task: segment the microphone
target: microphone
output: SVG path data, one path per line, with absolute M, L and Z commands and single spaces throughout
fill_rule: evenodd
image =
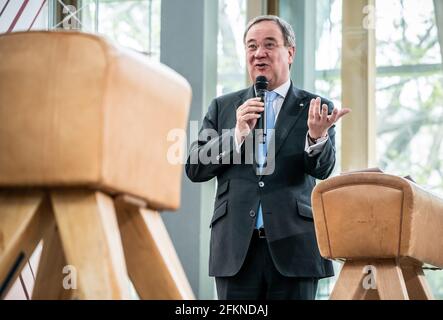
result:
M 255 85 L 256 97 L 260 97 L 262 102 L 266 101 L 265 100 L 265 93 L 267 92 L 268 84 L 269 83 L 266 77 L 264 76 L 257 76 L 256 79 Z M 261 129 L 262 131 L 258 138 L 259 142 L 259 143 L 264 144 L 266 141 L 266 134 L 267 130 L 266 125 L 266 107 L 262 114 L 262 117 L 259 118 L 257 124 L 257 129 Z

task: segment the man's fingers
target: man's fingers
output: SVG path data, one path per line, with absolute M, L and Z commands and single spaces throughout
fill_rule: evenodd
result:
M 352 110 L 349 108 L 343 108 L 340 110 L 343 114 L 344 115 L 350 113 Z
M 244 102 L 244 105 L 247 105 L 249 103 L 258 102 L 256 101 L 261 101 L 261 98 L 260 97 L 257 97 L 249 99 Z
M 325 104 L 323 104 L 321 111 L 321 118 L 325 120 L 327 120 L 328 114 L 328 106 Z
M 239 108 L 240 111 L 243 111 L 250 107 L 264 107 L 264 103 L 257 101 L 255 101 L 243 106 L 244 107 Z
M 311 99 L 309 109 L 309 117 L 310 119 L 314 119 L 315 117 L 314 113 L 315 105 L 315 99 Z
M 314 114 L 316 119 L 320 120 L 321 118 L 321 109 L 320 111 L 321 100 L 318 96 L 315 100 Z
M 245 107 L 249 106 L 253 106 L 264 105 L 264 102 L 261 101 L 261 98 L 257 97 L 258 98 L 253 98 L 246 101 L 244 104 Z
M 260 98 L 253 98 L 248 100 L 244 103 L 244 104 L 239 107 L 238 106 L 237 113 L 241 112 L 240 113 L 244 114 L 248 107 L 264 107 L 264 103 L 260 101 Z
M 242 116 L 246 114 L 253 113 L 261 112 L 264 111 L 264 107 L 258 106 L 249 106 L 239 111 L 239 115 Z
M 238 110 L 241 110 L 247 108 L 249 106 L 264 106 L 264 104 L 259 97 L 255 97 L 257 98 L 253 98 L 249 99 L 240 106 L 239 105 Z
M 348 108 L 344 108 L 340 110 L 334 107 L 331 114 L 328 116 L 328 105 L 325 104 L 324 103 L 320 109 L 320 98 L 316 98 L 315 102 L 311 100 L 311 103 L 309 113 L 308 126 L 310 130 L 314 130 L 312 132 L 316 132 L 319 134 L 328 130 L 335 123 L 342 117 L 352 110 Z
M 333 111 L 332 111 L 331 115 L 328 116 L 328 122 L 332 124 L 336 122 L 337 121 L 338 109 L 334 107 Z
M 248 121 L 252 119 L 257 119 L 261 117 L 261 115 L 260 114 L 248 113 L 250 114 L 246 114 L 241 117 L 242 120 L 244 121 Z
M 251 100 L 246 103 L 247 107 L 249 105 L 265 105 L 263 104 L 265 103 L 260 100 Z
M 351 109 L 347 108 L 342 108 L 344 109 L 339 110 L 336 108 L 335 107 L 332 113 L 328 118 L 328 123 L 329 121 L 332 125 L 333 124 L 339 120 L 342 117 L 348 113 L 351 112 Z
M 347 108 L 344 108 L 342 109 L 338 112 L 336 121 L 337 121 L 342 117 L 347 114 L 351 112 L 351 109 Z

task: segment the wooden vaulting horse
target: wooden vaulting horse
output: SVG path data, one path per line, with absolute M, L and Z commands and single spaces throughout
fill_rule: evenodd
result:
M 0 35 L 0 298 L 4 297 L 38 243 L 43 239 L 43 248 L 32 297 L 38 299 L 78 298 L 83 299 L 129 299 L 129 275 L 141 299 L 193 299 L 193 293 L 159 214 L 159 210 L 173 210 L 179 208 L 182 165 L 170 163 L 167 158 L 169 131 L 176 129 L 185 129 L 191 97 L 190 85 L 183 78 L 165 66 L 151 62 L 143 55 L 116 47 L 100 37 L 76 32 L 24 32 Z M 63 287 L 64 274 L 63 270 L 67 265 L 75 272 L 77 289 Z
M 443 268 L 443 200 L 422 188 L 408 179 L 386 174 L 374 173 L 350 173 L 328 179 L 318 184 L 313 191 L 312 200 L 317 239 L 322 257 L 345 261 L 330 299 L 433 299 L 423 272 L 423 264 L 429 264 L 439 268 Z

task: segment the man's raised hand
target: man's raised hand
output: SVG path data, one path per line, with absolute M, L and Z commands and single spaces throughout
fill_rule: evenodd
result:
M 352 111 L 348 108 L 344 108 L 339 110 L 335 107 L 330 115 L 328 115 L 328 106 L 324 103 L 320 109 L 321 101 L 319 97 L 311 100 L 309 109 L 308 122 L 308 126 L 309 130 L 308 133 L 310 137 L 315 140 L 326 136 L 329 128 L 333 125 L 342 117 Z

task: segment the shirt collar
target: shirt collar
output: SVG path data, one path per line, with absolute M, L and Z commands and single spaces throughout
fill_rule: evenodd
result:
M 291 83 L 290 79 L 288 79 L 285 83 L 273 90 L 275 92 L 279 94 L 284 100 L 289 90 Z

